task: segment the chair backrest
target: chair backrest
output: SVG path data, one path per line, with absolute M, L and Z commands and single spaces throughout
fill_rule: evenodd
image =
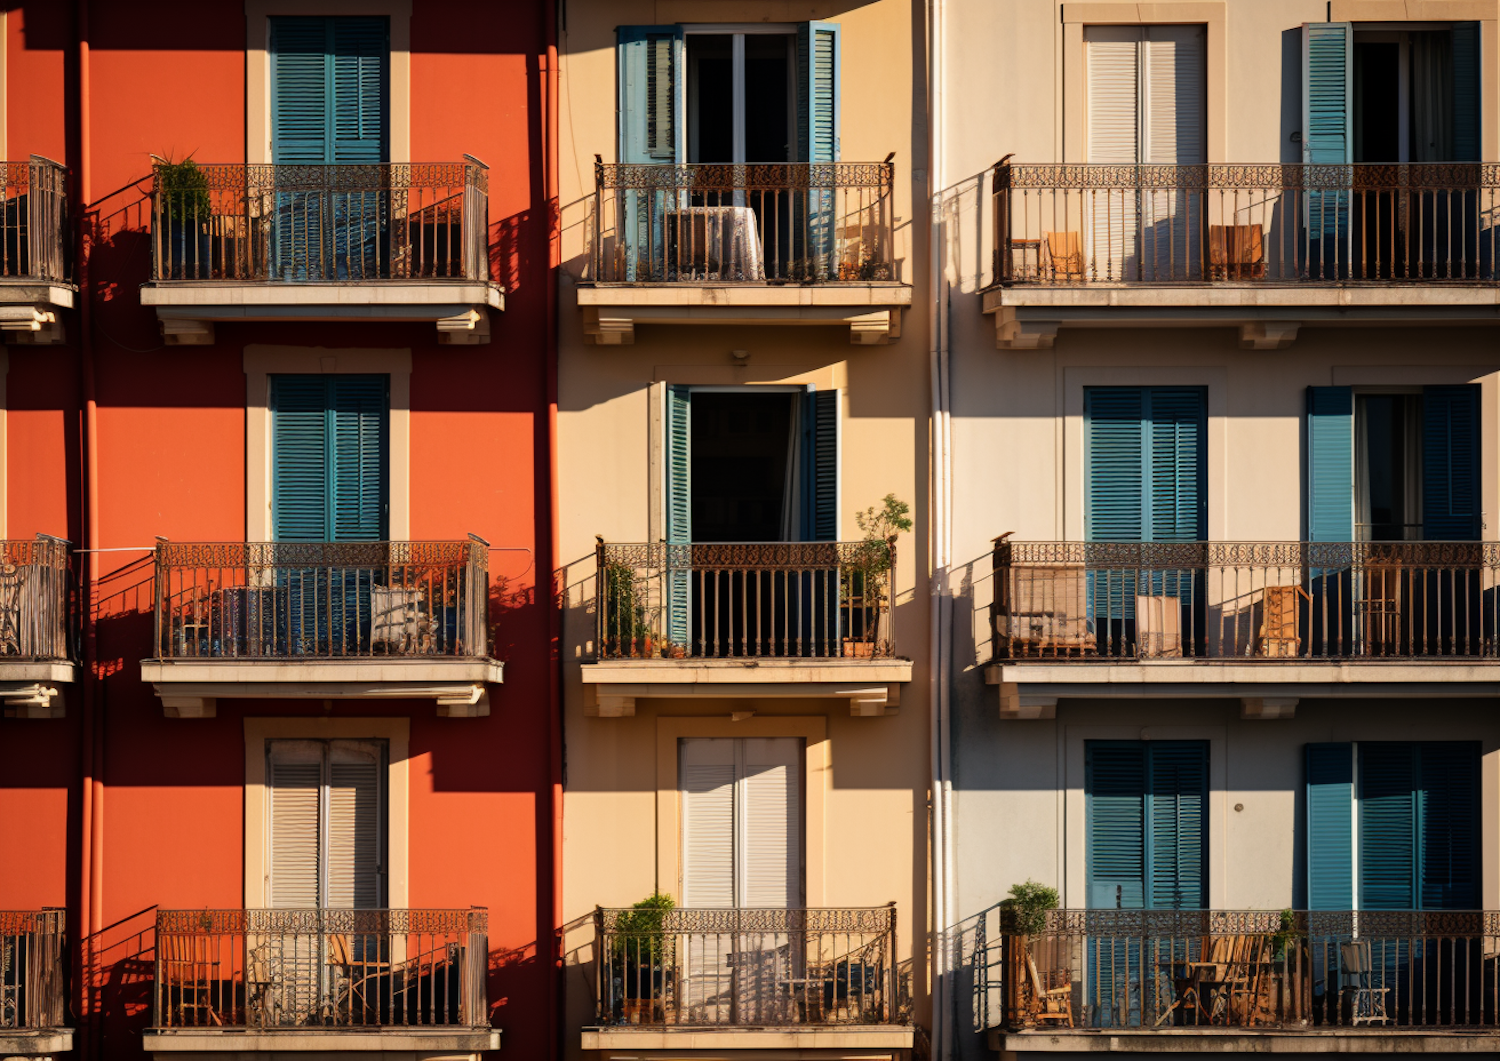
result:
M 1369 941 L 1357 941 L 1339 944 L 1340 958 L 1340 970 L 1346 986 L 1365 988 L 1369 987 L 1369 975 L 1372 969 L 1371 948 Z
M 1027 965 L 1034 992 L 1039 999 L 1044 993 L 1044 989 L 1035 961 L 1029 953 L 1026 958 Z

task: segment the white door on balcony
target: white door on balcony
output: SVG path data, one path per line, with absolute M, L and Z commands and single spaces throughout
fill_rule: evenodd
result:
M 1205 94 L 1205 39 L 1203 26 L 1090 26 L 1085 31 L 1087 74 L 1087 161 L 1111 169 L 1095 171 L 1097 191 L 1085 191 L 1077 219 L 1084 233 L 1082 272 L 1096 281 L 1201 279 L 1201 245 L 1205 195 L 1185 189 L 1183 175 L 1168 167 L 1199 165 L 1206 161 Z M 1048 249 L 1053 256 L 1077 253 L 1076 238 L 1067 231 L 1047 235 Z
M 788 932 L 783 916 L 773 911 L 803 906 L 803 743 L 798 738 L 686 738 L 680 744 L 681 856 L 681 906 L 697 910 L 725 909 L 708 931 L 686 935 L 679 961 L 678 1000 L 685 1008 L 684 1018 L 744 1022 L 778 1021 L 796 992 L 805 988 L 804 943 L 800 933 Z

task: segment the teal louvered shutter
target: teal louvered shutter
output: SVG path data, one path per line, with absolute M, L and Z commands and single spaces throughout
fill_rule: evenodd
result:
M 389 40 L 388 19 L 371 17 L 298 17 L 277 17 L 270 19 L 272 132 L 272 160 L 277 164 L 384 163 L 388 153 Z
M 1145 395 L 1147 405 L 1146 416 L 1149 432 L 1149 488 L 1146 492 L 1148 526 L 1143 539 L 1151 541 L 1202 541 L 1206 536 L 1206 433 L 1204 392 L 1198 388 L 1150 388 Z
M 1416 778 L 1417 750 L 1414 744 L 1394 742 L 1362 742 L 1357 745 L 1359 805 L 1359 908 L 1371 910 L 1415 910 L 1418 899 L 1416 876 L 1417 834 Z
M 1090 541 L 1142 541 L 1147 533 L 1145 495 L 1147 490 L 1145 440 L 1144 433 L 1146 400 L 1144 388 L 1085 388 L 1085 460 L 1087 466 L 1085 504 L 1086 539 Z
M 835 541 L 838 534 L 838 475 L 840 390 L 811 391 L 802 397 L 801 415 L 803 426 L 801 481 L 799 492 L 801 517 L 800 538 L 805 541 Z
M 270 20 L 271 111 L 272 121 L 272 161 L 277 164 L 322 164 L 331 160 L 329 94 L 328 90 L 327 19 L 308 17 L 277 17 Z
M 1193 741 L 1147 742 L 1147 889 L 1148 907 L 1155 909 L 1201 909 L 1207 906 L 1207 837 L 1208 751 L 1206 743 Z
M 327 541 L 331 535 L 331 521 L 328 485 L 327 418 L 327 393 L 325 377 L 318 375 L 292 375 L 271 377 L 272 435 L 272 527 L 275 541 Z
M 1348 23 L 1306 23 L 1303 28 L 1303 161 L 1309 165 L 1346 166 L 1352 161 L 1352 25 Z M 1339 189 L 1307 192 L 1307 226 L 1313 239 L 1335 238 L 1341 242 L 1348 239 L 1349 192 Z M 1336 260 L 1348 263 L 1347 247 L 1337 251 L 1331 246 L 1320 247 L 1322 261 L 1313 267 Z
M 1473 910 L 1480 907 L 1480 747 L 1470 742 L 1432 742 L 1419 745 L 1419 773 L 1420 861 L 1417 869 L 1421 909 Z
M 1088 741 L 1085 745 L 1085 828 L 1087 903 L 1093 909 L 1140 909 L 1146 904 L 1145 820 L 1146 768 L 1142 742 Z
M 386 530 L 388 478 L 388 379 L 383 376 L 330 376 L 330 420 L 332 503 L 332 537 L 333 541 L 362 541 L 385 540 Z
M 336 17 L 327 19 L 329 26 L 331 125 L 332 163 L 379 164 L 388 161 L 389 32 L 387 19 L 367 17 Z
M 681 119 L 685 94 L 684 35 L 682 27 L 674 25 L 620 26 L 617 31 L 618 114 L 619 160 L 625 163 L 651 163 L 672 164 L 681 162 Z
M 839 97 L 840 63 L 840 24 L 827 22 L 810 22 L 798 25 L 795 55 L 798 66 L 796 87 L 797 127 L 796 162 L 834 162 L 840 158 Z
M 1309 541 L 1349 542 L 1353 540 L 1354 520 L 1353 395 L 1350 387 L 1309 387 L 1308 393 L 1307 436 L 1307 527 Z
M 1458 22 L 1452 26 L 1453 84 L 1453 162 L 1480 162 L 1482 146 L 1481 121 L 1483 111 L 1481 93 L 1480 22 Z
M 1427 386 L 1423 394 L 1423 538 L 1430 541 L 1475 541 L 1480 535 L 1479 389 L 1477 385 Z
M 1353 910 L 1354 770 L 1354 749 L 1351 743 L 1313 743 L 1306 746 L 1306 828 L 1307 903 L 1310 910 Z
M 685 385 L 668 385 L 667 392 L 664 471 L 666 480 L 666 539 L 668 543 L 667 636 L 672 645 L 688 646 L 690 621 L 690 558 L 692 535 L 691 454 L 691 388 Z

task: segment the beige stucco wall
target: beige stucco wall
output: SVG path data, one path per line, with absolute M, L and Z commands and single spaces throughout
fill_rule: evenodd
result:
M 926 1021 L 921 953 L 926 926 L 927 680 L 927 525 L 928 399 L 927 322 L 920 305 L 906 312 L 902 338 L 887 346 L 853 347 L 847 327 L 637 326 L 634 346 L 595 346 L 584 333 L 574 291 L 584 274 L 595 152 L 612 161 L 616 146 L 615 26 L 625 24 L 838 21 L 842 28 L 842 160 L 878 161 L 896 152 L 896 251 L 900 279 L 925 290 L 919 255 L 927 220 L 911 204 L 925 202 L 925 173 L 913 171 L 926 135 L 913 113 L 920 86 L 920 4 L 882 0 L 866 3 L 707 2 L 570 0 L 561 50 L 561 172 L 563 251 L 558 428 L 564 618 L 566 765 L 564 867 L 567 979 L 567 1050 L 580 1053 L 578 1029 L 593 1019 L 592 912 L 595 906 L 628 905 L 657 889 L 674 893 L 676 881 L 659 879 L 678 838 L 657 824 L 661 717 L 711 718 L 713 727 L 728 727 L 730 710 L 753 710 L 756 732 L 804 730 L 810 720 L 824 727 L 821 822 L 807 829 L 809 866 L 818 865 L 822 894 L 808 900 L 830 906 L 898 905 L 899 959 L 918 957 L 913 971 L 919 1020 Z M 616 542 L 644 542 L 654 532 L 651 443 L 652 384 L 750 385 L 791 382 L 842 387 L 839 536 L 858 538 L 853 515 L 891 492 L 912 504 L 918 530 L 900 538 L 895 617 L 899 652 L 915 659 L 914 681 L 902 691 L 900 713 L 882 718 L 852 718 L 846 701 L 641 699 L 632 718 L 586 718 L 579 667 L 592 651 L 595 534 Z M 749 351 L 743 366 L 730 351 Z

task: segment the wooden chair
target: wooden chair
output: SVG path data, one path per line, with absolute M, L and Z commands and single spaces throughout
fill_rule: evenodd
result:
M 329 936 L 328 963 L 338 974 L 338 991 L 334 1003 L 337 1011 L 347 1014 L 349 1024 L 375 1023 L 369 1018 L 378 1016 L 382 996 L 380 988 L 382 981 L 388 981 L 396 969 L 385 949 L 388 937 L 382 934 L 364 938 L 366 946 L 357 955 L 348 934 L 338 933 Z
M 1136 595 L 1135 600 L 1138 652 L 1142 659 L 1179 657 L 1183 655 L 1181 603 L 1180 598 L 1173 596 L 1150 596 Z
M 1074 1026 L 1071 1003 L 1072 987 L 1070 978 L 1066 972 L 1054 974 L 1059 982 L 1049 986 L 1045 985 L 1032 956 L 1027 954 L 1026 961 L 1033 992 L 1033 1014 L 1037 1022 L 1058 1022 L 1070 1027 Z
M 1055 282 L 1081 282 L 1085 277 L 1081 233 L 1074 231 L 1045 232 L 1045 258 L 1042 264 L 1043 278 Z
M 1269 658 L 1294 658 L 1300 652 L 1299 597 L 1311 603 L 1311 596 L 1301 586 L 1266 586 L 1263 591 L 1263 615 L 1259 635 L 1259 655 Z
M 1007 644 L 1013 657 L 1042 655 L 1087 656 L 1096 654 L 1097 646 L 1088 620 L 1086 574 L 1083 565 L 1010 566 L 1001 580 L 996 635 Z
M 1366 940 L 1340 944 L 1340 1006 L 1344 1019 L 1353 1027 L 1362 1022 L 1369 1024 L 1387 1024 L 1390 1020 L 1386 1006 L 1386 997 L 1390 989 L 1370 986 L 1373 965 L 1370 941 Z
M 1232 280 L 1264 279 L 1266 274 L 1262 229 L 1259 224 L 1239 224 L 1235 225 L 1209 225 L 1211 279 Z

